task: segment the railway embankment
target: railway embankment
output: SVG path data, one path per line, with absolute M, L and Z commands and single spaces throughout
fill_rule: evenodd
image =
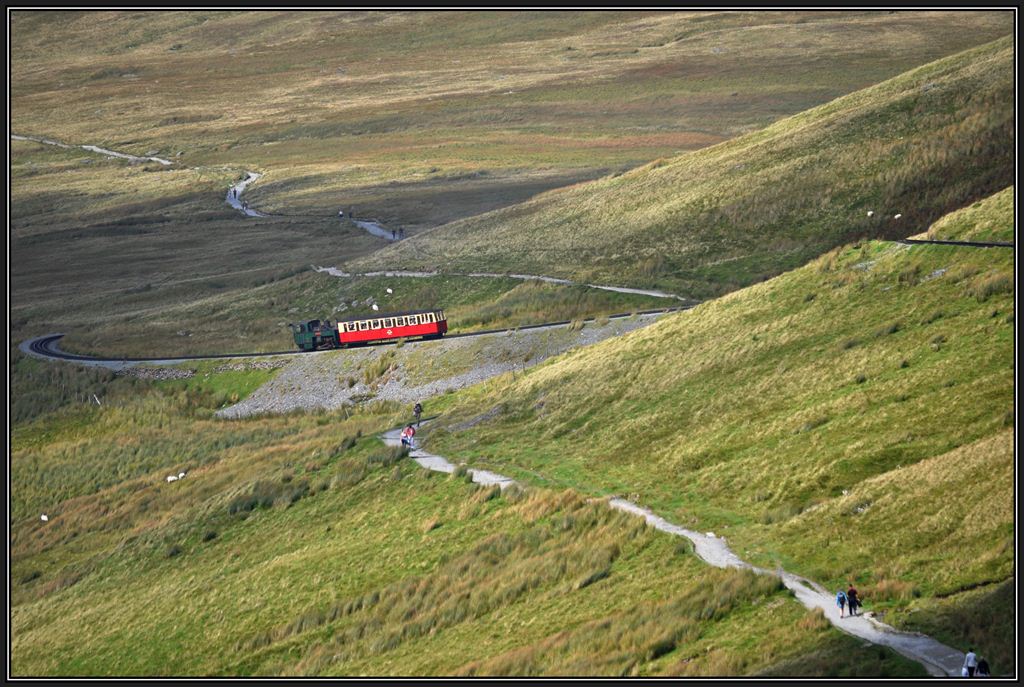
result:
M 217 412 L 220 417 L 235 418 L 300 410 L 335 409 L 346 405 L 371 401 L 394 401 L 409 404 L 453 390 L 464 388 L 501 374 L 523 370 L 576 347 L 584 346 L 646 326 L 662 316 L 657 313 L 618 319 L 504 332 L 397 346 L 381 346 L 294 356 L 280 373 L 240 403 Z

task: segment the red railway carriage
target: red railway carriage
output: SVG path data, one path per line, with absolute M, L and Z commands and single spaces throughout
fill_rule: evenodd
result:
M 383 313 L 379 315 L 353 317 L 337 322 L 338 346 L 345 346 L 383 340 L 416 337 L 428 339 L 439 338 L 447 332 L 447 323 L 442 310 L 421 310 L 397 313 Z
M 302 350 L 308 351 L 362 345 L 370 342 L 417 337 L 428 339 L 441 338 L 447 331 L 447 323 L 442 310 L 420 310 L 405 312 L 376 314 L 372 316 L 358 316 L 339 321 L 336 326 L 325 320 L 312 320 L 291 325 L 296 345 Z

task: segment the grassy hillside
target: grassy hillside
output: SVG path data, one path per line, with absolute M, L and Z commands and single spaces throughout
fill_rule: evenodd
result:
M 940 240 L 992 242 L 1015 242 L 1014 187 L 1010 186 L 994 196 L 979 201 L 960 211 L 949 214 L 933 224 L 921 238 Z
M 447 225 L 358 261 L 356 265 L 397 265 L 449 269 L 512 269 L 634 285 L 660 285 L 696 297 L 726 292 L 795 267 L 829 249 L 859 236 L 895 238 L 917 233 L 943 215 L 1004 188 L 1014 179 L 1013 40 L 1006 38 L 936 62 L 781 121 L 761 130 L 697 152 L 659 160 L 636 170 L 544 194 L 524 203 Z
M 516 674 L 691 675 L 779 671 L 800 674 L 921 676 L 921 667 L 847 637 L 804 609 L 772 578 L 710 568 L 694 557 L 687 545 L 571 491 L 483 489 L 420 469 L 369 435 L 396 421 L 386 405 L 355 414 L 288 416 L 233 422 L 214 422 L 209 413 L 218 401 L 195 386 L 139 384 L 140 388 L 101 407 L 73 405 L 17 425 L 12 436 L 11 671 L 13 675 L 321 675 Z M 225 385 L 212 373 L 203 382 L 208 390 Z M 177 483 L 165 483 L 164 474 L 188 471 Z
M 769 568 L 777 563 L 834 587 L 855 580 L 873 609 L 900 615 L 909 626 L 942 624 L 939 636 L 958 646 L 973 641 L 999 656 L 1000 670 L 1012 670 L 1012 645 L 1002 638 L 997 613 L 963 623 L 964 614 L 950 611 L 964 590 L 1013 581 L 1014 257 L 1012 250 L 864 243 L 839 248 L 803 268 L 662 320 L 644 330 L 551 360 L 514 379 L 501 377 L 454 397 L 431 401 L 444 407 L 444 424 L 430 433 L 427 445 L 434 451 L 547 486 L 570 487 L 592 494 L 629 494 L 676 522 L 725 534 L 738 554 Z M 944 607 L 945 623 L 925 620 Z M 997 224 L 1004 224 L 1011 209 L 1004 204 Z

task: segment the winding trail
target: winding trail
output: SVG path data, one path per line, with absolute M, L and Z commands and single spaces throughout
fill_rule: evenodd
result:
M 11 140 L 31 141 L 43 144 L 55 146 L 68 149 L 80 148 L 92 152 L 111 157 L 126 159 L 133 162 L 141 162 L 152 161 L 167 166 L 174 164 L 172 161 L 154 156 L 137 156 L 125 153 L 118 152 L 92 145 L 77 145 L 67 144 L 44 138 L 11 134 Z
M 380 238 L 390 241 L 398 241 L 397 236 L 393 236 L 392 232 L 383 228 L 381 224 L 375 220 L 360 220 L 352 218 L 353 223 L 362 228 L 369 233 Z
M 755 567 L 741 559 L 729 549 L 725 539 L 706 533 L 695 532 L 669 522 L 647 509 L 622 498 L 607 500 L 610 507 L 642 517 L 652 526 L 661 531 L 690 540 L 700 558 L 712 566 L 750 569 L 759 574 L 777 575 L 806 608 L 821 609 L 829 621 L 840 630 L 878 645 L 886 646 L 906 657 L 922 664 L 931 675 L 938 677 L 959 677 L 965 654 L 924 635 L 898 631 L 866 615 L 840 618 L 832 594 L 816 583 L 783 570 L 771 571 Z M 174 364 L 190 360 L 263 356 L 296 355 L 296 351 L 253 354 L 232 354 L 170 358 L 107 359 L 63 353 L 55 344 L 64 334 L 52 334 L 23 341 L 19 348 L 26 354 L 46 359 L 56 359 L 119 370 L 143 362 L 156 365 Z M 11 134 L 11 139 L 34 142 L 69 149 L 77 148 L 107 156 L 138 162 L 153 161 L 168 167 L 173 161 L 153 156 L 136 156 L 91 145 L 72 145 L 44 138 Z M 240 199 L 247 186 L 263 176 L 255 172 L 246 172 L 246 177 L 230 188 L 224 201 L 248 217 L 269 217 Z M 409 456 L 425 469 L 448 473 L 457 469 L 447 459 L 416 448 Z M 313 267 L 317 271 L 340 277 L 367 276 L 423 277 L 439 276 L 438 272 L 387 271 L 358 274 L 346 273 L 335 268 Z M 1015 247 L 1011 243 L 901 239 L 894 242 L 908 246 L 916 244 L 936 244 L 988 248 Z M 517 483 L 510 478 L 486 470 L 469 469 L 473 482 L 484 485 L 496 485 L 503 489 Z M 509 278 L 572 285 L 570 280 L 536 275 L 484 273 L 477 272 L 450 276 Z M 665 292 L 592 284 L 585 284 L 590 288 L 688 301 L 683 297 Z M 375 220 L 354 220 L 356 224 L 373 235 L 391 241 L 396 239 Z M 400 429 L 392 429 L 381 436 L 387 445 L 398 446 Z M 491 331 L 466 333 L 461 337 L 495 333 Z M 531 327 L 560 326 L 567 323 L 552 323 Z
M 582 284 L 567 279 L 525 274 L 509 274 L 474 272 L 470 273 L 423 271 L 414 271 L 392 270 L 361 273 L 349 273 L 334 267 L 326 267 L 314 266 L 315 271 L 341 278 L 362 277 L 400 277 L 423 278 L 442 276 L 473 277 L 484 278 L 509 278 L 527 281 L 536 280 L 549 283 L 565 285 L 583 285 L 591 288 L 629 294 L 644 295 L 660 298 L 675 299 L 682 302 L 696 304 L 700 302 L 667 292 L 586 283 Z
M 899 631 L 866 615 L 840 618 L 833 594 L 814 582 L 783 570 L 771 571 L 756 567 L 744 561 L 729 549 L 725 538 L 689 530 L 668 521 L 649 510 L 622 498 L 612 498 L 607 502 L 610 507 L 642 517 L 657 530 L 687 538 L 693 543 L 696 555 L 710 565 L 721 568 L 749 569 L 759 574 L 778 576 L 800 603 L 809 609 L 821 609 L 831 624 L 841 631 L 874 644 L 888 647 L 907 658 L 921 663 L 932 677 L 959 677 L 965 654 L 925 635 Z M 424 469 L 451 474 L 457 467 L 443 457 L 414 447 L 409 456 Z M 467 472 L 475 483 L 487 486 L 497 485 L 502 490 L 518 483 L 513 479 L 487 470 L 468 468 Z M 401 446 L 400 427 L 380 435 L 387 446 Z
M 247 216 L 254 217 L 267 217 L 268 215 L 249 207 L 247 202 L 241 200 L 241 196 L 247 186 L 262 177 L 264 175 L 254 172 L 248 171 L 245 178 L 237 183 L 228 190 L 226 198 L 227 203 Z

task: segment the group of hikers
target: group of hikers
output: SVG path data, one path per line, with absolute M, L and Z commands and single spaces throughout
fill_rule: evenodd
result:
M 987 661 L 983 658 L 979 659 L 971 647 L 965 657 L 961 675 L 963 677 L 990 677 L 990 669 Z
M 411 450 L 415 448 L 414 443 L 414 437 L 416 433 L 416 429 L 411 422 L 402 431 L 400 435 L 402 446 Z M 419 427 L 423 408 L 421 403 L 417 402 L 413 407 L 413 411 L 416 427 Z
M 858 616 L 857 609 L 862 606 L 858 591 L 850 582 L 846 591 L 839 589 L 836 595 L 836 603 L 840 610 L 840 618 L 846 617 L 846 609 L 849 609 L 849 616 Z M 990 677 L 990 667 L 984 658 L 979 659 L 971 647 L 966 654 L 962 670 L 962 677 Z
M 840 610 L 840 618 L 845 617 L 847 607 L 851 616 L 857 615 L 857 609 L 862 605 L 858 597 L 858 593 L 851 582 L 845 592 L 841 589 L 837 592 L 836 599 L 836 603 Z

